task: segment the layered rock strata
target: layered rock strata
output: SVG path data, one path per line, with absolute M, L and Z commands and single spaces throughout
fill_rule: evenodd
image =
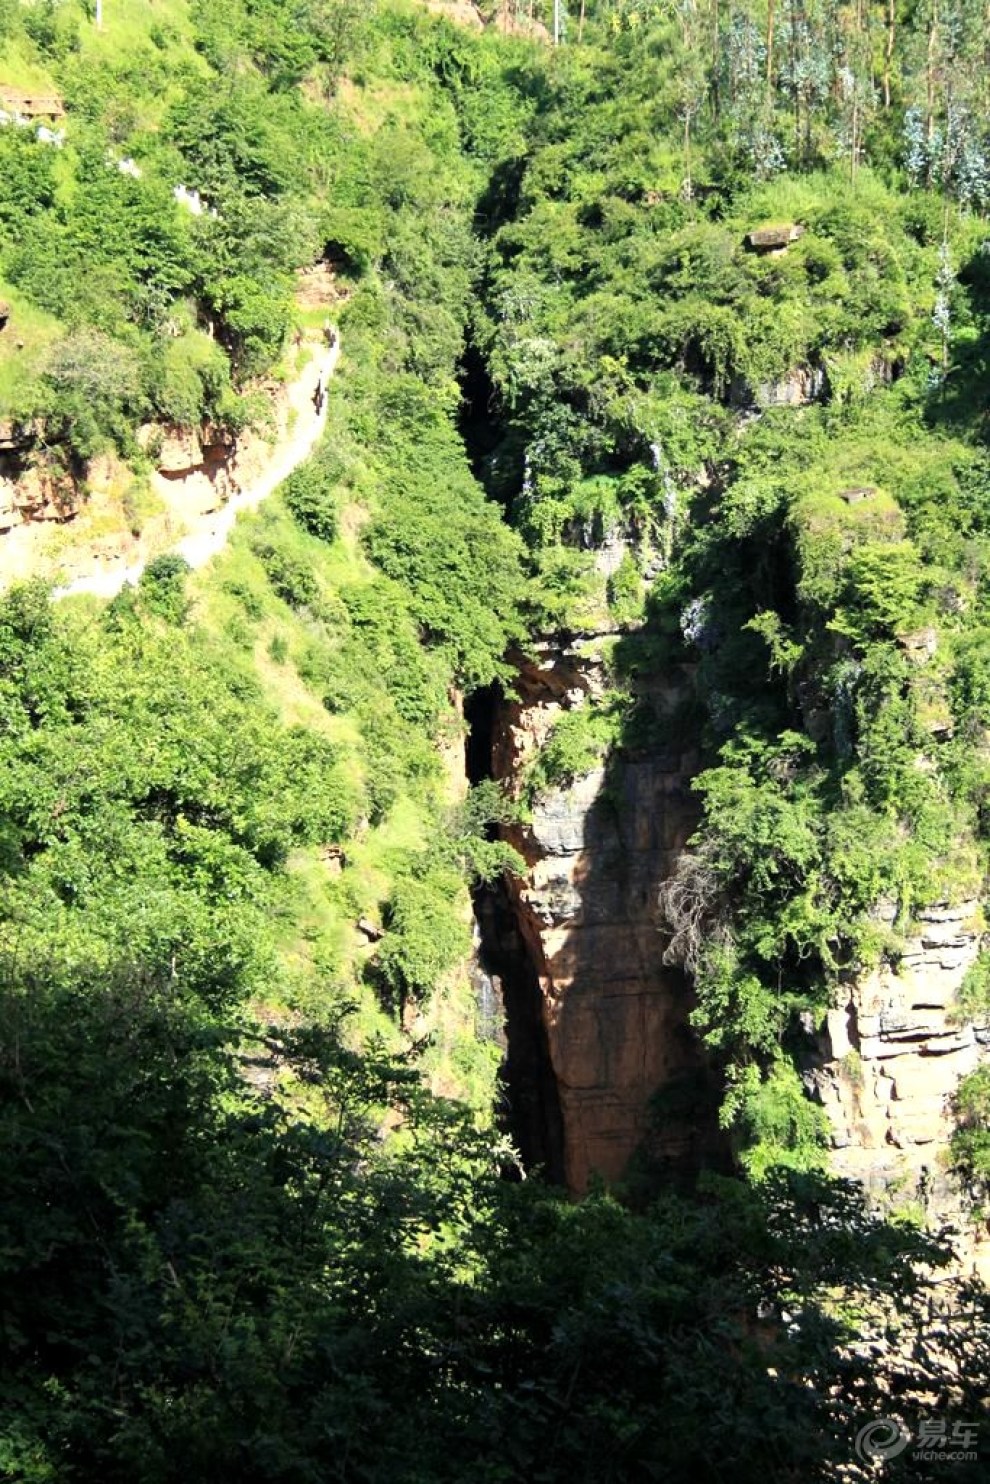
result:
M 965 976 L 979 953 L 981 922 L 976 901 L 932 905 L 918 913 L 917 924 L 897 965 L 882 967 L 847 986 L 843 1003 L 831 1011 L 816 1041 L 805 1080 L 827 1112 L 832 1126 L 833 1167 L 838 1174 L 854 1178 L 887 1207 L 903 1206 L 932 1221 L 955 1223 L 961 1231 L 964 1262 L 990 1272 L 990 1253 L 983 1234 L 970 1223 L 964 1195 L 948 1172 L 946 1156 L 954 1125 L 953 1102 L 960 1080 L 976 1068 L 990 1042 L 990 1029 L 960 1018 L 957 999 Z
M 654 719 L 649 746 L 616 745 L 598 767 L 533 799 L 526 822 L 506 832 L 527 863 L 525 877 L 509 884 L 502 936 L 511 928 L 517 961 L 528 965 L 559 1112 L 559 1170 L 571 1189 L 583 1192 L 595 1175 L 618 1181 L 638 1150 L 694 1169 L 722 1157 L 714 1119 L 719 1095 L 689 1022 L 691 990 L 680 971 L 664 965 L 657 895 L 695 826 L 698 807 L 689 787 L 700 762 L 694 749 L 678 740 L 677 712 L 691 692 L 691 674 L 685 669 L 638 682 L 638 699 L 651 705 Z M 933 904 L 921 912 L 898 962 L 848 982 L 820 1032 L 809 1025 L 810 1049 L 804 1075 L 810 1094 L 824 1106 L 831 1124 L 835 1173 L 857 1179 L 878 1201 L 960 1227 L 966 1263 L 987 1267 L 987 1250 L 967 1216 L 965 1198 L 947 1169 L 955 1092 L 990 1044 L 990 1030 L 959 1018 L 958 992 L 979 951 L 982 927 L 977 902 Z M 521 797 L 528 771 L 562 714 L 600 697 L 610 686 L 602 635 L 543 643 L 520 662 L 514 695 L 495 708 L 492 772 Z

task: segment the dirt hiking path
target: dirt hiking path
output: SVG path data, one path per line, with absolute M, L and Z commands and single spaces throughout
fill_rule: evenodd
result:
M 103 479 L 97 479 L 90 501 L 69 521 L 55 527 L 49 522 L 24 523 L 0 536 L 0 590 L 35 576 L 54 583 L 54 597 L 89 594 L 110 600 L 129 583 L 136 583 L 150 562 L 167 551 L 182 555 L 192 567 L 201 567 L 224 548 L 240 512 L 254 509 L 312 454 L 327 424 L 327 387 L 341 355 L 338 336 L 329 347 L 323 337 L 304 340 L 296 351 L 297 374 L 276 390 L 272 403 L 275 436 L 246 432 L 222 467 L 208 470 L 195 435 L 186 435 L 179 446 L 190 451 L 179 474 L 156 471 L 149 481 L 159 507 L 138 536 L 127 531 L 119 499 L 108 491 L 131 471 L 114 459 L 107 459 Z
M 231 459 L 223 480 L 235 489 L 228 499 L 218 504 L 217 481 L 200 468 L 176 479 L 156 472 L 151 483 L 165 506 L 170 526 L 181 536 L 156 550 L 141 551 L 134 561 L 124 562 L 118 553 L 89 553 L 82 571 L 77 557 L 70 563 L 76 575 L 55 590 L 56 597 L 90 594 L 106 599 L 116 596 L 125 585 L 137 582 L 151 560 L 167 551 L 181 555 L 193 569 L 201 567 L 224 548 L 240 512 L 253 510 L 310 457 L 326 426 L 328 401 L 327 388 L 340 356 L 339 336 L 329 347 L 323 340 L 305 342 L 301 348 L 311 356 L 296 377 L 288 383 L 276 406 L 277 434 L 273 445 L 249 436 Z

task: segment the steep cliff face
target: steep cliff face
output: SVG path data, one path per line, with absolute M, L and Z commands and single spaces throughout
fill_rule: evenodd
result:
M 960 1080 L 975 1068 L 990 1041 L 990 1029 L 961 1020 L 955 1008 L 962 981 L 979 953 L 979 915 L 976 901 L 934 905 L 919 913 L 917 928 L 895 970 L 886 966 L 849 985 L 845 1003 L 829 1012 L 825 1027 L 816 1038 L 807 1076 L 808 1087 L 828 1112 L 833 1132 L 832 1164 L 837 1173 L 860 1181 L 874 1197 L 886 1204 L 908 1204 L 932 1218 L 959 1224 L 963 1260 L 990 1274 L 990 1245 L 968 1222 L 962 1192 L 947 1173 L 945 1155 L 953 1128 L 952 1101 Z
M 600 767 L 534 799 L 528 822 L 507 832 L 529 866 L 525 878 L 508 885 L 508 904 L 513 926 L 537 982 L 540 1014 L 559 1104 L 562 1173 L 570 1189 L 583 1192 L 594 1173 L 612 1181 L 622 1175 L 638 1148 L 672 1164 L 694 1167 L 710 1156 L 717 1141 L 714 1111 L 717 1100 L 688 1019 L 692 997 L 683 975 L 663 965 L 656 890 L 694 827 L 697 808 L 688 788 L 698 757 L 675 742 L 672 729 L 669 744 L 637 750 L 620 745 Z M 497 708 L 493 740 L 493 772 L 519 794 L 528 766 L 563 711 L 585 705 L 609 683 L 598 639 L 538 645 L 534 656 L 520 661 L 516 695 Z M 672 716 L 691 683 L 688 673 L 678 672 L 647 682 L 655 714 Z
M 689 1022 L 691 990 L 683 974 L 664 964 L 657 894 L 698 821 L 691 785 L 698 754 L 678 741 L 673 716 L 690 691 L 692 675 L 685 669 L 638 683 L 657 715 L 672 718 L 669 736 L 640 749 L 619 744 L 602 764 L 566 785 L 537 794 L 524 822 L 506 832 L 527 863 L 527 872 L 482 906 L 483 938 L 505 1000 L 509 1031 L 507 1074 L 517 1136 L 528 1162 L 538 1162 L 579 1193 L 596 1173 L 611 1182 L 623 1175 L 638 1150 L 682 1169 L 722 1158 L 715 1113 L 720 1093 Z M 954 1091 L 990 1046 L 990 1030 L 960 1020 L 956 1008 L 961 983 L 980 950 L 978 903 L 966 901 L 924 908 L 899 962 L 849 982 L 821 1030 L 809 1025 L 805 1085 L 830 1116 L 835 1173 L 857 1179 L 878 1200 L 960 1227 L 964 1262 L 990 1271 L 990 1249 L 967 1222 L 963 1194 L 946 1170 Z M 497 703 L 484 731 L 491 736 L 491 770 L 519 798 L 528 771 L 562 713 L 586 705 L 610 686 L 601 636 L 545 641 L 519 663 L 514 695 Z

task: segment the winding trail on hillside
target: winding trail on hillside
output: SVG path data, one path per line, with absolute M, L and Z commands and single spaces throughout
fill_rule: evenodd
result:
M 329 347 L 321 340 L 318 351 L 286 389 L 286 405 L 292 428 L 271 448 L 270 458 L 245 489 L 239 490 L 218 508 L 188 519 L 189 532 L 165 550 L 183 557 L 192 569 L 202 567 L 224 549 L 240 513 L 256 509 L 282 483 L 311 456 L 326 427 L 329 399 L 327 389 L 340 357 L 339 334 Z M 107 600 L 115 597 L 127 584 L 136 584 L 149 564 L 164 552 L 158 552 L 128 566 L 91 571 L 54 590 L 54 598 L 90 594 Z

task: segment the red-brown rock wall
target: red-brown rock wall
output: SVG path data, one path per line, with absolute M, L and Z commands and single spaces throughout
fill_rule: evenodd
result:
M 689 788 L 698 755 L 675 742 L 673 726 L 670 739 L 639 750 L 620 742 L 600 766 L 562 787 L 547 790 L 534 799 L 527 824 L 511 828 L 510 839 L 527 861 L 527 875 L 510 887 L 516 922 L 539 980 L 550 1060 L 556 1080 L 563 1127 L 564 1171 L 568 1187 L 580 1193 L 595 1174 L 615 1182 L 641 1147 L 660 1159 L 697 1166 L 714 1136 L 714 1103 L 698 1041 L 689 1025 L 691 990 L 679 970 L 664 965 L 657 892 L 695 826 L 698 806 Z M 497 717 L 493 748 L 494 773 L 521 792 L 528 766 L 564 710 L 583 705 L 608 686 L 606 667 L 594 640 L 542 647 L 534 658 L 521 663 L 515 698 L 504 703 Z M 680 670 L 649 684 L 654 711 L 672 716 L 690 688 L 690 673 Z M 654 1108 L 655 1099 L 676 1089 L 682 1108 L 676 1117 Z M 684 1106 L 685 1088 L 699 1088 L 701 1101 Z

